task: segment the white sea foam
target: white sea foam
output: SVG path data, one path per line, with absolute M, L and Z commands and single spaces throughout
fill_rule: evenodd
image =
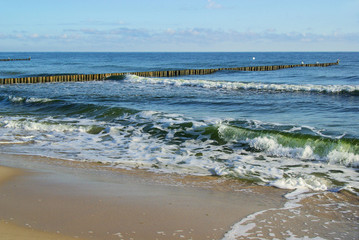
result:
M 283 91 L 294 92 L 299 91 L 308 92 L 331 93 L 352 92 L 359 91 L 359 85 L 321 85 L 307 84 L 303 85 L 287 84 L 273 84 L 250 82 L 239 82 L 217 81 L 203 80 L 195 79 L 197 80 L 178 79 L 158 78 L 154 78 L 140 77 L 132 75 L 127 75 L 125 81 L 134 83 L 157 84 L 180 86 L 198 87 L 207 88 L 219 89 L 234 90 L 251 90 L 274 91 Z
M 287 178 L 283 178 L 276 180 L 271 183 L 271 185 L 279 188 L 288 189 L 296 189 L 304 191 L 304 192 L 309 190 L 320 191 L 325 191 L 329 189 L 327 188 L 331 185 L 329 181 L 323 178 L 312 176 L 314 175 L 308 175 L 299 177 L 301 176 Z
M 331 189 L 333 184 L 330 179 L 345 183 L 342 187 L 348 189 L 359 188 L 359 174 L 352 169 L 335 161 L 328 163 L 324 161 L 301 161 L 315 157 L 312 150 L 309 146 L 302 148 L 293 148 L 281 146 L 274 138 L 263 136 L 245 140 L 248 145 L 259 150 L 258 152 L 248 152 L 244 149 L 235 147 L 237 141 L 230 141 L 223 145 L 218 144 L 209 136 L 202 133 L 209 126 L 218 126 L 219 134 L 224 133 L 227 127 L 225 123 L 213 121 L 196 121 L 177 114 L 165 114 L 153 111 L 146 111 L 135 114 L 125 114 L 113 123 L 87 119 L 67 118 L 60 119 L 48 118 L 43 119 L 12 117 L 0 118 L 0 133 L 2 142 L 33 142 L 12 147 L 8 144 L 11 152 L 16 151 L 29 154 L 36 154 L 40 153 L 46 156 L 75 160 L 98 161 L 120 167 L 137 167 L 151 169 L 155 171 L 184 173 L 198 175 L 208 175 L 231 176 L 259 181 L 260 184 L 266 184 L 282 188 L 293 189 L 303 189 L 321 191 Z M 92 132 L 93 127 L 100 127 L 100 131 Z M 182 134 L 192 137 L 178 137 Z M 182 124 L 190 121 L 191 124 Z M 334 173 L 330 174 L 331 169 Z
M 218 129 L 220 136 L 228 141 L 239 141 L 248 143 L 250 147 L 251 147 L 257 150 L 265 152 L 267 155 L 281 157 L 286 157 L 305 160 L 309 159 L 347 166 L 355 167 L 359 166 L 359 154 L 354 153 L 349 151 L 350 149 L 343 147 L 338 143 L 337 147 L 332 147 L 330 143 L 327 145 L 328 149 L 327 148 L 328 154 L 320 156 L 317 154 L 315 154 L 315 145 L 309 145 L 313 142 L 308 140 L 308 143 L 304 146 L 293 147 L 285 146 L 279 143 L 277 137 L 269 134 L 264 134 L 261 136 L 250 138 L 246 137 L 245 131 L 225 124 L 220 123 Z M 317 131 L 312 128 L 311 132 L 317 133 Z M 331 151 L 330 147 L 334 148 Z
M 28 142 L 24 141 L 1 141 L 0 139 L 0 145 L 4 145 L 17 144 L 25 144 Z
M 249 140 L 249 145 L 254 148 L 263 151 L 270 155 L 290 157 L 302 159 L 314 159 L 315 157 L 313 153 L 313 151 L 310 146 L 306 146 L 305 148 L 297 148 L 285 147 L 280 144 L 276 141 L 276 139 L 268 137 L 257 137 Z
M 74 124 L 68 123 L 59 123 L 51 121 L 43 121 L 37 122 L 39 121 L 27 120 L 18 119 L 14 120 L 7 120 L 3 121 L 3 127 L 7 128 L 22 129 L 20 130 L 31 131 L 45 131 L 50 132 L 54 131 L 59 132 L 72 132 L 74 131 L 85 132 L 89 131 L 91 126 L 78 126 Z
M 235 224 L 230 228 L 232 229 L 228 231 L 222 239 L 223 240 L 233 240 L 238 238 L 239 237 L 245 237 L 249 235 L 251 233 L 248 233 L 248 232 L 256 227 L 256 224 L 252 222 L 249 222 L 255 220 L 256 217 L 268 211 L 275 210 L 277 209 L 269 209 L 267 210 L 260 211 L 250 215 L 243 219 L 239 222 Z
M 343 151 L 333 150 L 334 151 L 329 152 L 328 157 L 329 162 L 333 164 L 342 164 L 348 166 L 359 167 L 359 155 L 357 154 L 351 153 L 344 150 Z
M 289 231 L 287 233 L 292 236 L 289 237 L 285 239 L 288 240 L 327 240 L 325 239 L 320 237 L 316 237 L 312 238 L 307 236 L 302 237 L 298 237 L 294 235 L 294 234 Z
M 25 100 L 23 99 L 25 98 L 21 97 L 10 96 L 8 97 L 10 101 L 16 103 L 17 102 L 21 102 Z
M 40 98 L 30 97 L 28 98 L 24 97 L 12 96 L 8 96 L 8 98 L 11 102 L 16 103 L 24 102 L 31 103 L 44 103 L 54 101 L 53 99 L 47 98 Z
M 223 239 L 291 239 L 295 240 L 300 239 L 316 240 L 323 239 L 356 239 L 356 231 L 358 228 L 358 224 L 355 220 L 358 215 L 358 206 L 343 196 L 331 193 L 308 192 L 302 189 L 297 189 L 283 196 L 287 199 L 283 207 L 276 208 L 272 208 L 251 214 L 232 226 L 230 230 L 225 235 Z
M 26 102 L 31 103 L 35 103 L 40 102 L 44 103 L 47 102 L 51 102 L 55 100 L 48 98 L 39 98 L 29 97 L 31 98 L 28 98 L 27 97 Z
M 289 213 L 293 213 L 293 216 L 290 216 L 289 218 L 301 215 L 301 208 L 302 206 L 301 201 L 304 199 L 315 195 L 317 193 L 308 193 L 308 189 L 304 188 L 297 188 L 297 189 L 289 193 L 284 196 L 288 201 L 280 208 L 272 208 L 254 213 L 244 218 L 239 222 L 233 225 L 229 231 L 225 235 L 221 240 L 229 240 L 241 238 L 242 239 L 250 236 L 255 230 L 255 233 L 262 232 L 256 230 L 257 225 L 262 221 L 259 220 L 263 214 L 263 216 L 278 214 L 278 218 L 279 217 L 283 218 L 284 214 L 282 213 L 285 211 Z M 286 233 L 280 233 L 284 235 L 289 235 L 288 239 L 322 239 L 321 237 L 311 238 L 305 236 L 298 238 L 291 232 L 288 229 Z M 264 218 L 266 223 L 272 220 Z M 271 226 L 266 226 L 267 228 Z M 263 227 L 258 228 L 262 229 Z

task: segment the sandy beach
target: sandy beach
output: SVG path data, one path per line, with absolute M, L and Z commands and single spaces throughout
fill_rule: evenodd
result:
M 10 180 L 11 178 L 16 177 L 16 176 L 21 174 L 21 170 L 13 168 L 6 167 L 2 166 L 0 166 L 0 184 L 1 184 L 6 181 Z
M 321 237 L 325 239 L 356 239 L 359 226 L 359 204 L 358 197 L 349 192 L 314 192 L 296 196 L 288 190 L 262 186 L 227 178 L 154 173 L 139 169 L 128 170 L 116 169 L 102 164 L 72 161 L 34 156 L 0 154 L 1 165 L 0 170 L 0 231 L 2 239 L 110 239 L 223 239 L 227 240 L 253 238 L 276 239 L 296 239 Z
M 92 239 L 221 239 L 234 223 L 252 213 L 271 208 L 278 208 L 284 204 L 284 200 L 281 196 L 285 191 L 272 188 L 261 188 L 231 180 L 212 177 L 199 177 L 150 173 L 140 170 L 123 170 L 105 169 L 94 164 L 80 163 L 30 156 L 8 155 L 0 155 L 2 180 L 0 188 L 0 220 L 0 230 L 7 239 L 67 239 L 71 238 Z
M 53 240 L 57 240 L 55 239 L 62 240 L 73 239 L 75 238 L 68 237 L 53 233 L 49 233 L 40 231 L 36 231 L 29 226 L 24 227 L 16 225 L 10 222 L 12 219 L 7 220 L 1 219 L 0 222 L 0 227 L 1 239 L 8 240 L 15 240 L 26 239 L 33 240 L 37 239 L 42 240 L 48 239 Z M 9 181 L 25 173 L 25 172 L 19 169 L 0 166 L 0 186 L 5 182 Z M 1 199 L 5 196 L 1 194 L 2 198 Z

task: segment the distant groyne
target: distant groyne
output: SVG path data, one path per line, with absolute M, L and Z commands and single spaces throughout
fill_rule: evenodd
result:
M 0 61 L 30 61 L 31 59 L 31 57 L 27 58 L 14 58 L 0 59 Z
M 326 67 L 339 64 L 339 59 L 337 62 L 329 63 L 302 64 L 292 65 L 283 65 L 261 66 L 240 67 L 230 68 L 199 69 L 172 70 L 164 71 L 131 72 L 115 73 L 89 74 L 74 74 L 56 75 L 36 76 L 30 77 L 8 78 L 0 78 L 0 84 L 8 84 L 31 83 L 36 83 L 59 82 L 72 82 L 89 81 L 104 80 L 121 76 L 126 75 L 136 75 L 142 77 L 172 77 L 188 75 L 203 75 L 210 74 L 214 73 L 218 71 L 270 71 L 290 68 L 303 67 Z

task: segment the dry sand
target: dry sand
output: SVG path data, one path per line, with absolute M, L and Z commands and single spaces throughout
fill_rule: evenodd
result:
M 0 233 L 3 239 L 70 239 L 63 236 L 78 237 L 82 239 L 221 239 L 231 226 L 242 218 L 252 213 L 262 210 L 281 206 L 284 201 L 281 196 L 285 191 L 272 188 L 256 187 L 236 181 L 210 177 L 196 177 L 162 174 L 156 174 L 138 170 L 127 171 L 123 170 L 105 169 L 94 164 L 81 164 L 58 160 L 27 156 L 0 155 L 0 164 L 23 169 L 21 170 L 5 167 L 0 167 L 0 173 L 2 180 L 0 187 Z

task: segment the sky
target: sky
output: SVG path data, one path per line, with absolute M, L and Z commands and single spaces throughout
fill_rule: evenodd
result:
M 0 0 L 0 52 L 54 52 L 58 51 L 83 52 L 245 52 L 268 51 L 359 51 L 359 0 L 302 0 L 298 1 L 288 0 Z

